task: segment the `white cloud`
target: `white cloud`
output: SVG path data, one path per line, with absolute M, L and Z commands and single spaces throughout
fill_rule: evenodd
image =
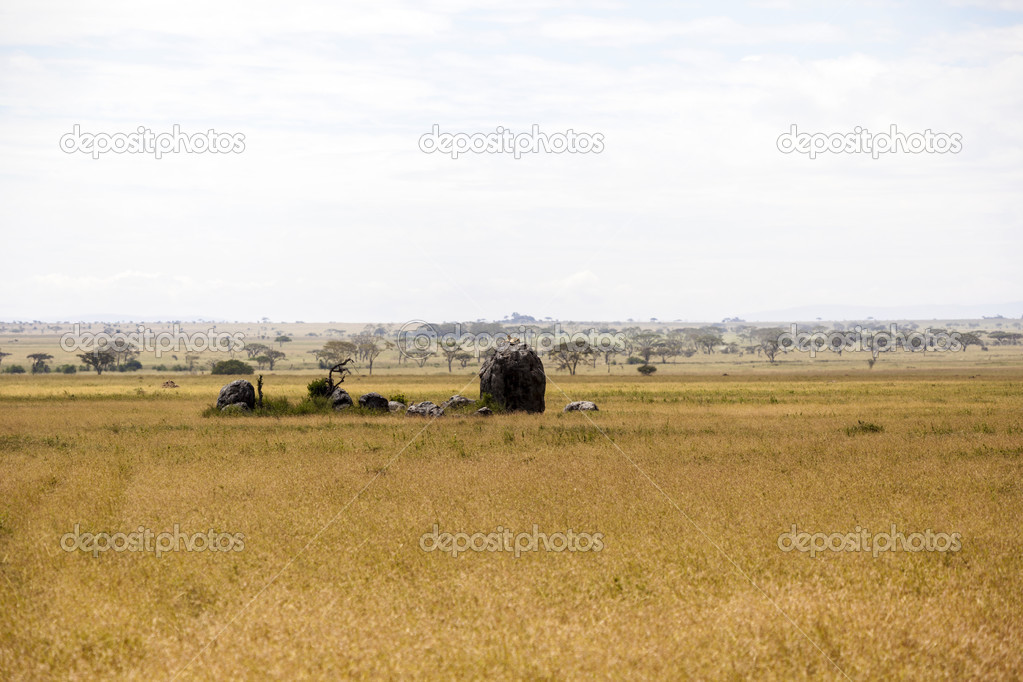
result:
M 660 22 L 589 17 L 576 15 L 544 23 L 541 27 L 541 34 L 552 38 L 619 46 L 658 42 L 676 38 L 682 38 L 720 45 L 738 45 L 780 43 L 831 43 L 844 40 L 843 31 L 838 27 L 822 22 L 785 25 L 752 25 L 740 23 L 728 17 L 716 16 L 685 22 Z
M 747 310 L 782 308 L 828 298 L 847 303 L 959 302 L 1012 298 L 1023 282 L 1013 256 L 1020 251 L 1021 111 L 1022 27 L 946 21 L 926 31 L 908 22 L 897 43 L 878 41 L 876 31 L 893 23 L 875 2 L 860 10 L 870 29 L 802 2 L 798 16 L 776 5 L 748 11 L 722 4 L 709 18 L 680 13 L 658 22 L 651 7 L 484 3 L 440 0 L 426 4 L 306 5 L 298 12 L 279 5 L 178 6 L 161 14 L 136 4 L 5 3 L 0 12 L 0 223 L 6 251 L 0 319 L 103 310 L 303 319 L 472 319 L 518 312 L 574 318 L 714 318 Z M 778 153 L 774 140 L 793 123 L 810 132 L 849 131 L 855 126 L 962 132 L 965 150 L 957 156 L 829 157 L 812 160 Z M 602 132 L 607 144 L 602 155 L 468 156 L 457 161 L 419 152 L 416 141 L 436 123 L 447 132 L 490 132 L 497 126 Z M 247 135 L 241 155 L 107 156 L 98 160 L 60 153 L 56 141 L 76 123 L 93 132 L 213 128 Z M 803 284 L 814 273 L 884 272 L 885 280 L 854 287 L 838 283 Z M 958 283 L 938 296 L 924 273 L 952 268 Z M 987 282 L 1002 282 L 997 297 Z

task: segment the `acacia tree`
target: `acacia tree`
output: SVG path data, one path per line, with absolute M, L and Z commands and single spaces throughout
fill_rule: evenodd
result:
M 595 355 L 594 351 L 586 341 L 582 340 L 574 340 L 572 341 L 562 341 L 549 352 L 549 355 L 557 364 L 558 369 L 567 370 L 570 375 L 575 375 L 578 364 L 582 361 L 586 361 L 591 355 Z
M 997 345 L 1018 345 L 1021 339 L 1023 339 L 1023 334 L 1016 332 L 994 331 L 988 333 L 988 336 L 995 341 Z
M 963 351 L 965 351 L 969 345 L 983 346 L 984 345 L 979 335 L 972 332 L 960 333 L 959 340 L 963 347 Z
M 697 346 L 707 354 L 713 354 L 715 347 L 723 343 L 723 339 L 721 335 L 715 332 L 705 332 L 696 337 L 695 339 Z
M 441 352 L 444 354 L 450 374 L 452 371 L 452 364 L 461 355 L 465 353 L 461 344 L 456 339 L 444 339 L 439 345 Z M 468 362 L 463 361 L 460 365 L 464 368 Z
M 13 354 L 5 352 L 0 352 L 0 362 L 2 362 L 2 359 L 11 355 Z
M 114 353 L 108 350 L 96 350 L 88 353 L 79 354 L 77 357 L 81 359 L 82 363 L 94 369 L 100 376 L 105 368 L 106 370 L 113 365 L 115 361 L 115 357 Z
M 114 364 L 119 367 L 125 365 L 132 360 L 136 359 L 139 355 L 140 352 L 130 347 L 126 347 L 121 349 L 114 347 L 112 350 L 115 359 Z
M 654 354 L 660 357 L 662 364 L 666 364 L 668 359 L 676 357 L 682 353 L 684 349 L 684 340 L 676 333 L 671 333 L 656 344 L 654 348 Z
M 768 359 L 770 363 L 774 364 L 777 353 L 781 350 L 778 339 L 784 330 L 777 328 L 766 328 L 757 330 L 756 335 L 759 342 L 757 347 L 762 350 L 764 354 Z
M 276 337 L 273 341 L 279 344 L 279 348 L 283 348 L 283 344 L 292 341 L 291 337 L 283 334 Z
M 754 325 L 742 325 L 735 328 L 735 332 L 740 341 L 744 336 L 746 339 L 748 344 L 753 344 L 754 336 L 757 329 Z
M 373 364 L 376 358 L 385 350 L 394 346 L 390 341 L 382 340 L 378 337 L 367 334 L 363 334 L 356 338 L 355 342 L 358 356 L 363 362 L 367 363 L 369 375 L 372 375 Z
M 270 347 L 264 344 L 258 343 L 253 343 L 249 344 L 245 344 L 244 349 L 250 360 L 257 356 L 265 353 Z
M 36 353 L 26 356 L 33 361 L 30 369 L 31 373 L 43 373 L 49 370 L 46 364 L 47 361 L 53 359 L 52 355 L 45 353 Z
M 595 353 L 602 355 L 608 372 L 610 374 L 612 361 L 618 354 L 630 355 L 632 351 L 632 345 L 623 335 L 619 335 L 615 342 L 610 344 L 602 343 L 593 349 Z M 606 331 L 612 332 L 615 330 L 607 330 Z
M 649 359 L 655 352 L 661 341 L 661 337 L 657 332 L 651 331 L 639 331 L 632 336 L 632 343 L 635 353 L 644 360 L 644 364 L 649 364 Z
M 428 348 L 426 349 L 413 349 L 399 352 L 399 359 L 403 359 L 406 361 L 410 359 L 417 364 L 418 367 L 423 368 L 432 356 L 436 355 L 436 352 Z
M 313 352 L 323 367 L 332 367 L 356 354 L 358 349 L 354 343 L 346 341 L 336 340 L 332 340 L 325 343 L 323 348 Z
M 270 371 L 274 370 L 274 366 L 277 361 L 286 357 L 285 353 L 281 351 L 273 349 L 269 349 L 261 356 L 266 358 L 266 363 Z

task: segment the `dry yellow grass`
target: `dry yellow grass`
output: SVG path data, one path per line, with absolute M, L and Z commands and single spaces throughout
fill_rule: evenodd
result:
M 1018 678 L 1023 676 L 1023 559 L 1017 535 L 1023 508 L 1023 371 L 1002 370 L 747 374 L 740 377 L 553 377 L 545 415 L 446 416 L 438 421 L 351 413 L 273 418 L 200 416 L 225 379 L 174 375 L 181 389 L 161 389 L 159 375 L 0 376 L 0 678 L 89 677 L 220 679 L 247 677 L 746 678 Z M 958 553 L 784 553 L 776 539 L 793 524 L 812 532 L 884 531 L 893 523 L 906 533 L 930 529 L 963 534 Z M 70 553 L 60 550 L 60 538 L 77 524 L 96 533 L 138 529 L 241 532 L 246 539 L 242 552 Z M 590 553 L 426 553 L 418 541 L 435 523 L 445 532 L 582 530 L 604 534 L 604 550 Z M 387 376 L 350 379 L 353 394 L 371 390 L 438 402 L 464 386 L 464 376 Z M 299 399 L 309 376 L 268 377 L 267 392 Z M 597 414 L 561 414 L 561 391 L 600 404 Z M 857 432 L 859 421 L 879 424 L 883 432 Z

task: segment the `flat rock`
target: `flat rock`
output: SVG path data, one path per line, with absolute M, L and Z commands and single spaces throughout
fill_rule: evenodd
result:
M 406 416 L 438 417 L 444 414 L 444 409 L 430 401 L 423 401 L 425 402 L 416 403 L 409 406 L 406 412 Z
M 456 394 L 441 404 L 442 409 L 447 409 L 450 407 L 462 407 L 462 406 L 475 404 L 476 401 Z
M 570 403 L 564 408 L 564 412 L 577 411 L 599 411 L 598 405 L 590 401 L 575 401 Z

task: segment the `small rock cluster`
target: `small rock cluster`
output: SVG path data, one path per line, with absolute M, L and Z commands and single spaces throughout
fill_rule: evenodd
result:
M 423 401 L 425 402 L 415 403 L 409 406 L 406 412 L 406 416 L 438 417 L 444 414 L 444 408 L 435 404 L 430 401 Z

